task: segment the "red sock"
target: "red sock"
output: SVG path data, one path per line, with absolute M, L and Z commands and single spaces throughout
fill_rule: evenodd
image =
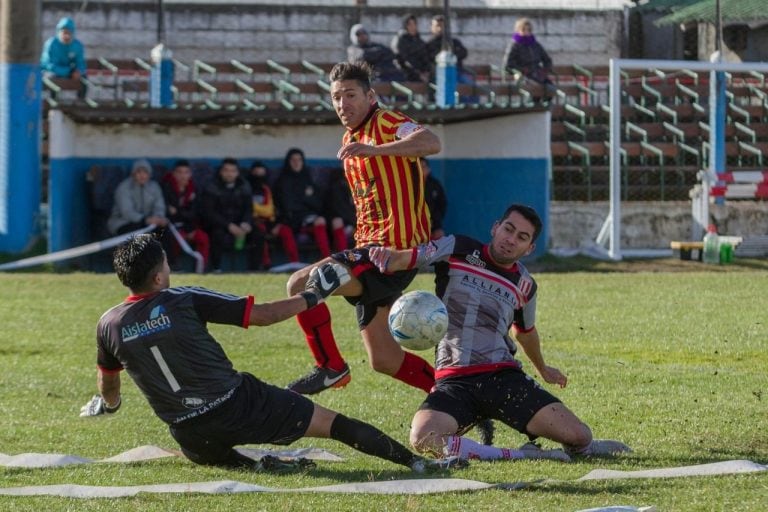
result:
M 322 257 L 327 257 L 331 254 L 329 242 L 327 233 L 325 225 L 314 225 L 313 228 L 313 234 L 315 242 L 317 246 Z
M 348 247 L 347 237 L 343 227 L 333 229 L 333 236 L 335 251 L 340 252 L 346 250 Z
M 195 250 L 200 253 L 203 259 L 204 266 L 206 266 L 209 259 L 210 249 L 210 244 L 209 237 L 206 232 L 200 229 L 196 229 L 193 233 L 194 233 L 194 238 Z
M 299 257 L 298 250 L 294 235 L 290 227 L 286 225 L 281 225 L 279 229 L 278 234 L 281 240 L 283 248 L 285 252 L 289 262 L 299 262 Z
M 423 390 L 428 393 L 434 385 L 435 380 L 433 367 L 425 360 L 409 352 L 405 352 L 405 357 L 401 366 L 393 377 L 409 385 Z
M 317 366 L 330 368 L 337 371 L 341 371 L 345 364 L 344 360 L 339 351 L 332 331 L 330 311 L 326 304 L 320 304 L 312 308 L 304 311 L 298 314 L 297 318 L 299 325 L 303 331 L 310 349 L 315 359 Z

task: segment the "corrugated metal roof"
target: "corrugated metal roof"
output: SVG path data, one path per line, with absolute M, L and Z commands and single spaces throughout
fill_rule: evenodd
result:
M 677 9 L 673 5 L 668 6 L 673 12 L 657 21 L 658 25 L 695 21 L 701 22 L 716 23 L 716 0 L 699 0 L 692 3 L 688 0 L 684 0 L 677 2 L 670 0 L 653 0 L 648 3 L 685 4 Z M 723 22 L 732 23 L 742 22 L 749 23 L 764 21 L 768 21 L 768 8 L 765 0 L 720 0 L 720 6 Z
M 699 2 L 703 0 L 648 0 L 644 3 L 640 3 L 637 7 L 638 10 L 643 11 L 673 12 L 680 9 Z

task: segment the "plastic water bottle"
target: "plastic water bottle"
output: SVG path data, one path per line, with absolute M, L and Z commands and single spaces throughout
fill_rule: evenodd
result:
M 719 242 L 716 227 L 713 223 L 708 226 L 707 232 L 703 239 L 703 262 L 710 264 L 718 264 L 720 261 Z
M 733 259 L 733 245 L 730 243 L 725 241 L 721 241 L 719 245 L 719 254 L 720 264 L 728 264 L 732 263 Z

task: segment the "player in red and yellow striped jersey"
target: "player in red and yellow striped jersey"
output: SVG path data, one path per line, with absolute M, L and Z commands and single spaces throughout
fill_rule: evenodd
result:
M 359 327 L 372 368 L 428 392 L 434 382 L 434 369 L 424 359 L 402 350 L 389 333 L 387 319 L 389 308 L 416 275 L 414 271 L 406 271 L 383 274 L 369 261 L 367 247 L 379 245 L 401 249 L 414 247 L 430 239 L 429 215 L 425 200 L 419 158 L 440 152 L 440 140 L 434 133 L 401 113 L 381 108 L 377 103 L 370 82 L 370 70 L 364 63 L 338 63 L 330 73 L 332 102 L 342 124 L 346 129 L 338 156 L 344 163 L 345 174 L 355 203 L 357 220 L 355 249 L 332 255 L 331 259 L 348 266 L 353 277 L 351 281 L 335 292 L 356 306 Z M 332 331 L 330 313 L 326 305 L 322 304 L 297 316 L 316 361 L 316 366 L 309 374 L 289 384 L 289 388 L 303 394 L 315 394 L 331 387 L 342 387 L 350 381 L 349 368 L 338 350 Z M 292 274 L 288 283 L 289 294 L 303 289 L 311 270 L 330 259 L 326 259 Z

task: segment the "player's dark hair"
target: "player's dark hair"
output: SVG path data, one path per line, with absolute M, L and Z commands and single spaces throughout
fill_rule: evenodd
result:
M 499 223 L 503 222 L 512 212 L 517 212 L 532 224 L 534 228 L 534 232 L 532 235 L 532 242 L 535 242 L 541 231 L 543 225 L 541 219 L 535 210 L 527 205 L 519 204 L 511 204 L 506 210 L 499 220 Z
M 173 166 L 173 170 L 179 167 L 190 167 L 190 163 L 188 160 L 184 159 L 178 159 L 180 160 L 176 160 Z
M 233 165 L 239 169 L 239 165 L 238 161 L 234 158 L 230 157 L 225 157 L 221 162 L 218 168 L 219 172 L 225 165 L 229 164 Z
M 153 234 L 146 233 L 132 236 L 116 248 L 113 254 L 113 267 L 121 283 L 132 291 L 144 291 L 149 289 L 150 281 L 153 276 L 161 270 L 165 257 L 162 245 Z
M 330 82 L 353 80 L 357 81 L 365 93 L 371 88 L 371 82 L 372 70 L 369 64 L 365 62 L 357 62 L 353 63 L 347 62 L 340 62 L 333 66 L 329 74 Z
M 418 21 L 417 17 L 413 14 L 409 14 L 411 13 L 405 15 L 402 21 L 402 29 L 406 30 L 408 25 L 409 21 L 413 20 L 414 22 L 418 23 Z

